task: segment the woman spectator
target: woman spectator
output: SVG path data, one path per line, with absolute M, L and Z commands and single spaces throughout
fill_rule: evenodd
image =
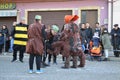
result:
M 4 25 L 3 24 L 2 29 L 1 31 L 5 38 L 5 45 L 4 43 L 5 47 L 5 52 L 8 52 L 9 46 L 9 33 L 8 29 L 6 25 Z
M 86 46 L 87 44 L 87 38 L 85 25 L 86 24 L 82 23 L 80 29 L 80 33 L 82 46 Z M 84 52 L 85 51 L 85 47 L 83 47 Z
M 4 37 L 2 33 L 0 31 L 0 54 L 2 54 L 2 50 L 4 43 Z
M 102 34 L 102 42 L 104 49 L 105 57 L 104 61 L 108 61 L 109 52 L 112 48 L 111 41 L 110 40 L 110 36 L 107 29 L 105 27 Z

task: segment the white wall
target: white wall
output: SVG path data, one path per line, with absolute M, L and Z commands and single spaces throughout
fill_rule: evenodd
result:
M 114 6 L 113 9 L 114 7 L 113 12 L 113 24 L 119 24 L 119 28 L 120 26 L 120 0 L 116 0 L 116 2 L 114 2 Z

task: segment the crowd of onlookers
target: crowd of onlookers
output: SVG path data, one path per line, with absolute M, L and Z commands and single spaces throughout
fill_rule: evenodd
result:
M 11 34 L 13 30 L 13 28 L 16 24 L 16 22 L 13 22 L 13 26 L 9 28 L 11 29 L 8 29 L 7 25 L 2 25 L 0 29 L 0 54 L 2 54 L 2 52 L 7 52 L 12 53 L 13 51 L 13 39 L 14 41 L 13 37 L 15 36 L 11 35 Z
M 120 29 L 118 25 L 119 24 L 116 24 L 114 25 L 112 30 L 110 31 L 112 32 L 108 32 L 107 26 L 106 28 L 104 25 L 102 25 L 100 26 L 98 22 L 97 24 L 96 22 L 95 27 L 93 30 L 89 23 L 82 23 L 80 27 L 80 34 L 82 38 L 82 44 L 86 47 L 84 48 L 88 48 L 89 47 L 88 43 L 89 45 L 90 40 L 93 41 L 93 45 L 97 47 L 99 46 L 99 42 L 101 44 L 102 48 L 102 53 L 106 54 L 105 55 L 105 60 L 109 59 L 108 58 L 109 51 L 113 51 L 115 56 L 118 57 L 119 57 L 120 51 L 119 53 L 120 47 Z M 113 45 L 113 50 L 112 48 Z

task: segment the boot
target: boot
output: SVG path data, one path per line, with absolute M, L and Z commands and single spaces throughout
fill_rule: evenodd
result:
M 61 68 L 64 69 L 69 69 L 69 67 L 62 66 Z
M 82 67 L 81 68 L 85 66 L 83 65 L 78 65 L 78 67 Z
M 104 58 L 103 61 L 108 61 L 108 58 Z
M 71 68 L 78 68 L 75 66 L 71 66 Z
M 45 66 L 50 66 L 44 62 L 42 64 Z

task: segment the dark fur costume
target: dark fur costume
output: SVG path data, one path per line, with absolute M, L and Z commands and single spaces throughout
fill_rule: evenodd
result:
M 77 49 L 75 51 L 71 51 L 70 47 L 71 47 L 69 43 L 69 40 L 71 36 L 70 31 L 66 31 L 64 30 L 61 34 L 61 36 L 60 41 L 54 42 L 52 45 L 52 46 L 54 49 L 54 55 L 56 53 L 60 53 L 61 52 L 63 56 L 69 59 L 70 56 L 75 57 L 75 56 L 79 56 L 80 60 L 79 68 L 80 67 L 84 67 L 85 65 L 85 56 L 81 48 L 81 47 L 80 45 L 78 49 L 78 45 L 77 44 L 73 46 L 75 47 L 73 48 Z M 70 66 L 66 66 L 69 65 L 69 63 L 65 63 L 65 67 L 69 67 Z M 75 44 L 77 41 L 78 40 L 75 40 Z M 74 37 L 78 36 L 78 34 L 75 36 Z M 80 40 L 80 37 L 79 38 Z

